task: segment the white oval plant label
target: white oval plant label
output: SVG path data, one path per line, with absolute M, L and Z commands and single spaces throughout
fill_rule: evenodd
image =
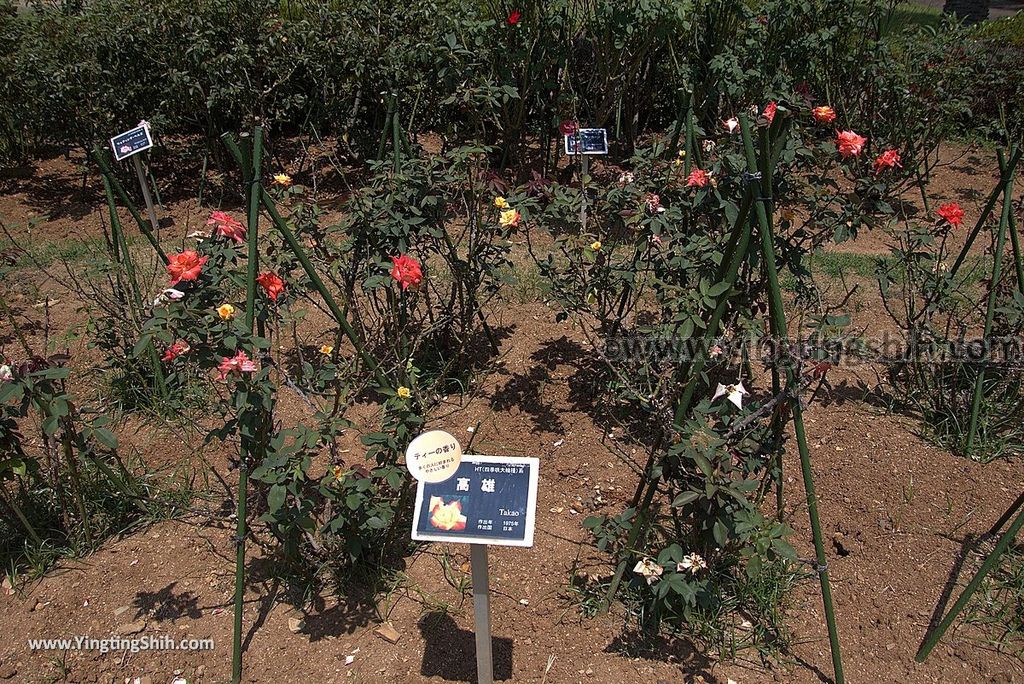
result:
M 428 483 L 437 483 L 445 481 L 455 473 L 461 463 L 462 451 L 459 442 L 449 433 L 437 429 L 419 435 L 411 442 L 406 452 L 406 464 L 414 479 Z

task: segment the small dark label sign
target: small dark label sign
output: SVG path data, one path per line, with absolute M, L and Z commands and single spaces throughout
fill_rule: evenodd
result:
M 113 153 L 116 160 L 120 161 L 129 157 L 139 152 L 152 148 L 154 146 L 148 125 L 142 124 L 137 127 L 111 138 L 110 142 Z
M 529 547 L 533 545 L 539 465 L 537 458 L 477 456 L 464 455 L 454 475 L 440 483 L 419 482 L 416 497 L 412 538 L 418 540 Z
M 583 155 L 608 155 L 608 145 L 606 128 L 584 128 L 571 135 L 564 136 L 565 154 L 570 155 L 585 154 Z

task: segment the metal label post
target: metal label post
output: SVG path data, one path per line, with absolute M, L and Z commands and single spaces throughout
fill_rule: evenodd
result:
M 159 235 L 159 226 L 153 202 L 148 185 L 145 172 L 138 153 L 132 156 L 132 160 L 148 212 L 149 218 L 155 235 Z
M 489 598 L 488 557 L 487 546 L 482 544 L 470 544 L 470 550 L 474 608 L 476 651 L 477 673 L 477 680 L 479 684 L 493 684 L 493 668 L 492 641 L 489 614 Z
M 589 156 L 581 154 L 582 158 L 581 183 L 581 206 L 580 219 L 583 233 L 586 233 L 587 223 L 587 216 L 586 205 L 587 201 L 586 194 L 586 183 L 589 173 Z

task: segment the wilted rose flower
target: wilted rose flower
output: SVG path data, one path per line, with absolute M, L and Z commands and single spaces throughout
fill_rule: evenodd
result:
M 696 574 L 700 570 L 707 569 L 707 564 L 703 558 L 698 554 L 694 552 L 684 556 L 678 566 L 681 568 L 690 570 L 692 574 Z
M 398 282 L 401 286 L 402 290 L 418 287 L 423 279 L 421 265 L 414 259 L 405 254 L 397 257 L 392 257 L 393 267 L 391 274 L 392 278 Z
M 646 558 L 641 560 L 634 566 L 633 571 L 638 574 L 644 577 L 649 586 L 658 580 L 664 572 L 664 568 L 651 559 Z
M 168 263 L 165 268 L 171 276 L 170 285 L 175 285 L 182 281 L 193 281 L 198 278 L 208 257 L 204 256 L 200 257 L 196 251 L 192 250 L 186 250 L 181 253 L 170 257 Z
M 559 125 L 559 130 L 563 136 L 571 136 L 578 132 L 579 126 L 577 122 L 573 120 L 563 120 Z
M 619 185 L 626 185 L 635 182 L 635 175 L 631 172 L 627 171 L 620 174 L 618 181 Z
M 660 213 L 665 211 L 665 208 L 661 206 L 659 194 L 649 193 L 644 198 L 644 203 L 647 209 L 651 213 Z
M 840 131 L 837 135 L 837 145 L 840 155 L 846 158 L 858 156 L 866 142 L 866 138 L 859 135 L 852 131 Z

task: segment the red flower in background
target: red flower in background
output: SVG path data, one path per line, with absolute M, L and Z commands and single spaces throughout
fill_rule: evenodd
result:
M 559 125 L 559 130 L 563 136 L 569 136 L 573 135 L 579 131 L 579 126 L 577 122 L 573 120 L 564 120 Z
M 874 174 L 877 175 L 886 169 L 898 168 L 902 168 L 901 157 L 898 150 L 894 149 L 889 149 L 882 153 L 874 162 Z
M 521 22 L 522 14 L 517 8 L 509 14 L 507 18 L 507 24 L 510 26 L 514 26 Z
M 213 211 L 206 224 L 214 226 L 214 234 L 223 236 L 239 243 L 243 242 L 246 230 L 244 226 L 238 221 L 223 211 Z
M 836 113 L 830 106 L 825 105 L 812 108 L 812 114 L 815 120 L 820 123 L 830 123 L 836 119 Z
M 401 286 L 402 290 L 406 290 L 410 287 L 417 288 L 422 281 L 422 269 L 420 263 L 407 255 L 402 255 L 397 257 L 392 257 L 393 265 L 391 275 Z
M 936 211 L 937 215 L 953 227 L 959 227 L 962 223 L 965 213 L 958 203 L 954 202 L 950 202 L 942 205 Z
M 857 156 L 861 153 L 863 147 L 867 139 L 859 135 L 852 131 L 840 131 L 837 135 L 837 145 L 839 153 L 845 158 Z
M 710 181 L 710 175 L 707 171 L 697 168 L 696 168 L 688 175 L 686 183 L 687 187 L 694 187 L 703 188 L 707 186 Z
M 195 281 L 199 276 L 203 266 L 209 257 L 204 256 L 200 257 L 196 251 L 192 250 L 186 250 L 179 254 L 170 256 L 168 264 L 165 267 L 171 277 L 170 284 L 171 286 L 175 285 L 181 281 Z
M 267 272 L 259 275 L 256 280 L 259 285 L 264 289 L 267 295 L 271 300 L 276 302 L 279 296 L 284 290 L 284 283 L 282 279 L 275 274 Z
M 774 100 L 767 105 L 761 115 L 766 119 L 769 124 L 773 122 L 775 116 L 777 111 L 777 104 Z
M 163 363 L 164 362 L 170 361 L 190 351 L 191 349 L 189 344 L 182 340 L 177 341 L 168 348 L 162 358 Z

